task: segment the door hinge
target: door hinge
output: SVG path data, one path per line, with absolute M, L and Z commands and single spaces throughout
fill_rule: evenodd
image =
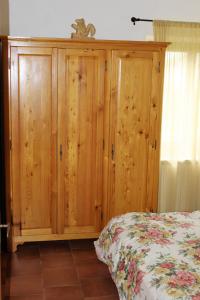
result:
M 103 151 L 105 148 L 105 143 L 104 138 L 102 143 Z
M 101 211 L 101 222 L 103 219 L 103 211 Z
M 9 237 L 10 229 L 10 224 L 8 223 L 6 224 L 0 224 L 0 229 L 6 229 L 7 231 L 7 239 Z
M 0 229 L 2 229 L 6 228 L 6 230 L 9 226 L 9 224 L 0 224 Z

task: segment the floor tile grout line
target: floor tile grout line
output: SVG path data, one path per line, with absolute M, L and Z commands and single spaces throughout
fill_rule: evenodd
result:
M 49 244 L 50 252 L 52 251 L 52 253 L 57 255 L 63 254 L 63 248 L 66 253 L 69 253 L 71 258 L 72 258 L 73 263 L 71 267 L 69 268 L 73 269 L 76 274 L 77 280 L 77 285 L 71 284 L 72 283 L 67 284 L 63 284 L 60 286 L 45 286 L 45 281 L 44 274 L 45 266 L 43 262 L 43 258 L 41 254 L 41 246 L 39 243 L 38 248 L 38 257 L 40 264 L 41 269 L 41 273 L 40 274 L 41 278 L 40 282 L 42 290 L 41 291 L 43 299 L 43 300 L 47 300 L 46 290 L 49 288 L 55 289 L 53 288 L 75 287 L 75 286 L 79 287 L 81 296 L 83 300 L 86 298 L 88 299 L 84 292 L 84 288 L 83 284 L 84 280 L 85 279 L 90 281 L 91 279 L 94 280 L 98 278 L 109 278 L 108 274 L 101 274 L 94 276 L 90 276 L 82 277 L 81 279 L 80 273 L 78 269 L 78 266 L 82 265 L 82 263 L 86 265 L 94 262 L 93 257 L 91 260 L 90 254 L 88 259 L 87 255 L 88 255 L 86 252 L 86 258 L 84 262 L 84 254 L 82 258 L 83 260 L 82 262 L 78 260 L 77 262 L 75 252 L 77 255 L 77 250 L 81 252 L 82 251 L 91 252 L 91 254 L 94 250 L 93 241 L 90 241 L 90 245 L 88 242 L 88 245 L 84 243 L 77 244 L 69 241 L 65 244 L 66 243 L 61 243 Z M 59 266 L 52 267 L 48 267 L 47 265 L 46 269 L 48 269 L 63 268 L 58 265 Z M 115 294 L 109 294 L 104 297 L 105 296 L 99 296 L 99 298 L 106 298 L 106 296 L 115 296 Z M 28 257 L 29 255 L 29 251 L 26 251 L 26 247 L 25 250 L 25 254 L 26 252 Z M 47 248 L 47 256 L 49 255 L 48 252 L 48 244 L 46 244 Z M 59 252 L 59 245 L 61 245 L 61 252 Z M 54 246 L 55 246 L 55 254 L 52 250 Z M 35 256 L 31 256 L 30 259 L 35 259 Z M 27 276 L 24 274 L 22 274 L 18 276 Z M 39 274 L 32 274 L 36 276 Z M 21 248 L 23 254 L 23 247 L 22 249 Z

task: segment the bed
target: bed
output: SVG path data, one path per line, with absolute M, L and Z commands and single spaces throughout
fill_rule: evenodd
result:
M 174 299 L 189 300 L 200 300 L 200 211 L 190 213 L 129 213 L 113 218 L 103 230 L 95 243 L 95 247 L 98 258 L 108 265 L 112 277 L 117 287 L 120 300 L 170 300 Z

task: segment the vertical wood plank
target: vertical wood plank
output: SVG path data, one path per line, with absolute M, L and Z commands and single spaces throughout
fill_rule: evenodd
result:
M 58 151 L 57 153 L 58 145 L 57 143 L 58 137 L 57 129 L 58 125 L 58 83 L 57 85 L 58 80 L 58 76 L 57 72 L 58 68 L 58 51 L 55 47 L 52 51 L 52 108 L 51 112 L 52 132 L 51 158 L 52 156 L 51 165 L 52 182 L 51 197 L 52 200 L 51 205 L 52 227 L 52 233 L 57 233 L 57 225 L 58 209 L 57 204 L 58 206 L 58 176 L 57 172 L 58 170 L 57 166 L 58 158 Z
M 13 202 L 14 206 L 19 205 L 13 210 L 18 214 L 18 219 L 14 218 L 14 222 L 17 222 L 19 229 L 28 230 L 50 228 L 55 227 L 53 207 L 55 200 L 52 200 L 53 190 L 54 185 L 52 176 L 56 174 L 55 167 L 56 157 L 53 157 L 56 147 L 55 142 L 55 128 L 51 126 L 57 122 L 53 118 L 53 109 L 56 105 L 55 83 L 55 78 L 52 74 L 56 71 L 55 58 L 53 59 L 52 49 L 13 47 L 11 59 L 13 60 L 11 67 L 11 94 L 12 116 L 12 135 L 13 147 L 12 151 L 13 195 Z M 54 65 L 54 72 L 51 70 Z M 54 91 L 52 89 L 53 85 Z
M 159 52 L 154 52 L 153 55 L 152 81 L 152 87 L 150 108 L 149 141 L 148 163 L 147 186 L 147 193 L 146 204 L 145 206 L 147 211 L 157 211 L 158 201 L 158 187 L 159 175 L 160 153 L 160 149 L 161 127 L 162 105 L 163 82 L 164 74 L 164 60 L 165 58 L 163 50 Z
M 110 143 L 112 142 L 111 139 L 112 124 L 111 101 L 111 87 L 112 69 L 111 71 L 112 65 L 112 52 L 110 51 L 106 51 L 106 57 L 105 80 L 105 92 L 104 115 L 104 130 L 103 153 L 103 157 L 104 161 L 103 166 L 103 201 L 102 210 L 103 214 L 102 219 L 102 226 L 104 227 L 107 223 L 109 220 L 109 210 L 111 199 L 111 188 L 112 170 L 110 160 L 111 162 L 110 151 L 111 147 Z
M 1 94 L 3 96 L 1 106 L 2 111 L 1 114 L 2 119 L 1 123 L 3 126 L 2 130 L 3 138 L 3 143 L 2 147 L 3 147 L 4 162 L 3 162 L 5 178 L 1 181 L 5 186 L 5 195 L 6 221 L 12 225 L 12 199 L 11 178 L 12 174 L 11 167 L 11 121 L 10 123 L 11 118 L 10 103 L 9 104 L 10 94 L 9 86 L 10 82 L 10 71 L 9 67 L 10 55 L 10 48 L 8 44 L 8 40 L 1 40 L 1 50 L 2 60 L 0 64 L 2 68 L 1 71 L 1 81 L 2 79 L 1 85 L 2 89 Z M 12 241 L 13 229 L 12 226 L 9 233 L 8 242 L 8 249 L 11 249 Z
M 110 213 L 114 215 L 124 213 L 130 211 L 144 211 L 146 208 L 147 186 L 148 149 L 149 139 L 150 106 L 152 83 L 152 76 L 153 58 L 152 53 L 148 53 L 125 51 L 115 51 L 113 54 L 113 63 L 112 98 L 112 125 L 113 123 L 111 150 L 115 152 L 112 161 L 112 182 L 113 184 L 111 193 L 112 199 Z
M 63 158 L 60 164 L 59 172 L 60 182 L 63 182 L 63 175 L 65 177 L 63 190 L 64 210 L 59 214 L 64 214 L 65 231 L 79 232 L 80 228 L 93 232 L 97 232 L 100 228 L 102 203 L 103 177 L 103 140 L 104 84 L 105 52 L 98 50 L 60 50 L 59 78 L 63 78 L 65 85 L 60 84 L 59 89 L 59 99 L 60 107 L 59 111 L 60 137 L 60 143 L 64 146 Z M 63 232 L 63 226 L 61 226 L 60 232 Z
M 20 195 L 20 177 L 19 154 L 19 117 L 18 96 L 18 92 L 19 94 L 18 87 L 18 49 L 15 47 L 11 47 L 11 74 L 10 93 L 11 101 L 10 99 L 11 122 L 11 137 L 12 141 L 11 158 L 11 162 L 12 184 L 12 190 L 11 195 L 12 199 L 13 221 L 13 235 L 20 235 L 21 214 Z
M 57 156 L 57 164 L 58 186 L 57 211 L 57 233 L 64 233 L 64 225 L 65 213 L 66 213 L 64 205 L 65 201 L 67 201 L 68 197 L 68 189 L 66 186 L 65 182 L 68 177 L 68 172 L 65 171 L 63 160 L 67 164 L 66 158 L 67 140 L 63 135 L 67 134 L 66 130 L 67 130 L 66 126 L 65 117 L 67 121 L 67 114 L 66 116 L 67 108 L 67 102 L 65 98 L 65 68 L 68 68 L 67 62 L 65 59 L 65 49 L 59 49 L 58 52 L 58 111 L 57 109 L 58 115 L 58 133 Z M 63 155 L 62 153 L 63 150 Z

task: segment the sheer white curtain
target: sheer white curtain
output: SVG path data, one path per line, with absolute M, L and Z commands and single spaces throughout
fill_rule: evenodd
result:
M 162 123 L 161 146 L 160 180 L 159 189 L 159 211 L 181 211 L 185 210 L 190 211 L 200 209 L 200 23 L 173 22 L 167 21 L 154 21 L 154 35 L 156 41 L 166 41 L 171 43 L 166 54 L 163 108 Z

